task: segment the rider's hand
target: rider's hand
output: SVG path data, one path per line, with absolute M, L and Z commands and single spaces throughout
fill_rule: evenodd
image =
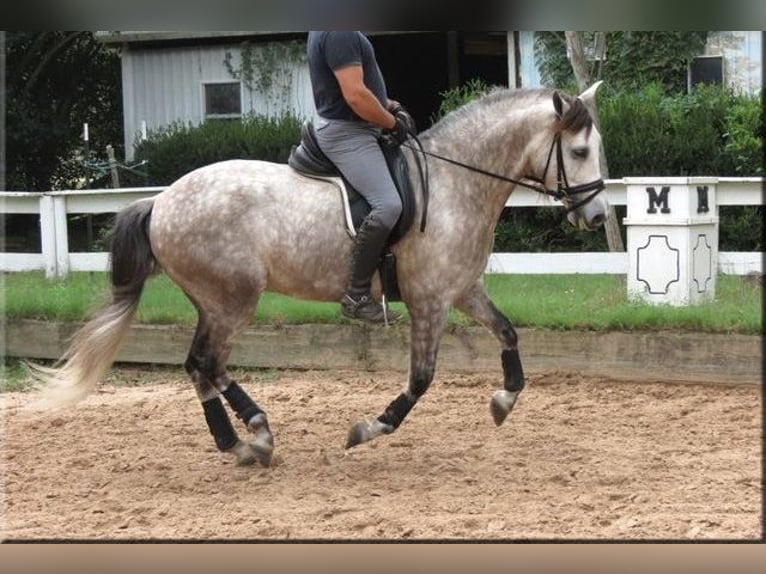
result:
M 417 133 L 415 123 L 412 117 L 404 108 L 404 107 L 397 103 L 396 105 L 392 107 L 391 113 L 394 115 L 396 123 L 394 127 L 389 132 L 396 141 L 400 144 L 404 143 L 408 139 L 410 135 L 414 135 Z

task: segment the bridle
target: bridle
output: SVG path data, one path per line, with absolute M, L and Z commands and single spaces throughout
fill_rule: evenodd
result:
M 600 178 L 591 182 L 574 186 L 570 186 L 568 180 L 563 160 L 563 156 L 561 140 L 561 133 L 557 132 L 554 137 L 548 155 L 542 178 L 528 177 L 525 178 L 540 184 L 540 188 L 522 183 L 519 184 L 526 187 L 553 197 L 558 200 L 567 199 L 571 199 L 575 196 L 586 193 L 591 192 L 587 197 L 571 205 L 567 206 L 567 213 L 585 205 L 595 198 L 605 187 L 604 180 Z M 557 165 L 557 187 L 556 191 L 547 189 L 544 183 L 548 172 L 554 148 L 556 149 Z
M 561 132 L 555 134 L 549 150 L 545 167 L 542 178 L 527 176 L 523 178 L 538 185 L 534 185 L 499 174 L 424 150 L 422 145 L 415 135 L 410 134 L 417 144 L 417 148 L 407 143 L 402 144 L 417 153 L 432 157 L 477 173 L 516 185 L 522 186 L 542 194 L 550 196 L 558 200 L 575 200 L 578 195 L 589 193 L 586 197 L 566 206 L 567 214 L 585 205 L 591 201 L 605 188 L 604 181 L 600 178 L 591 182 L 574 186 L 569 186 L 566 170 L 564 166 L 561 139 Z M 544 183 L 549 169 L 554 149 L 556 150 L 557 166 L 557 186 L 555 190 L 547 188 Z

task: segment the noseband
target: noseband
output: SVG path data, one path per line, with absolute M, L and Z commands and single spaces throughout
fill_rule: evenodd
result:
M 564 165 L 561 138 L 561 133 L 556 133 L 551 144 L 542 178 L 530 176 L 525 176 L 525 180 L 534 181 L 538 185 L 534 185 L 457 161 L 434 153 L 425 151 L 418 140 L 419 150 L 408 144 L 402 144 L 417 153 L 432 157 L 477 173 L 516 185 L 522 186 L 542 194 L 548 195 L 558 200 L 576 200 L 575 196 L 590 192 L 586 197 L 566 207 L 567 214 L 585 205 L 595 198 L 605 187 L 604 181 L 600 178 L 591 182 L 570 187 Z M 556 150 L 557 164 L 557 188 L 553 190 L 545 187 L 545 180 L 547 175 L 554 149 Z

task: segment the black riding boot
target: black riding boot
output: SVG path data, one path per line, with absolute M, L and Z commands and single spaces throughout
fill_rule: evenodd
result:
M 372 298 L 371 291 L 371 285 L 372 277 L 377 267 L 389 233 L 387 229 L 371 216 L 367 216 L 358 230 L 352 255 L 350 280 L 346 293 L 341 301 L 342 313 L 347 317 L 357 319 L 372 323 L 394 322 L 401 316 L 397 313 L 389 310 Z

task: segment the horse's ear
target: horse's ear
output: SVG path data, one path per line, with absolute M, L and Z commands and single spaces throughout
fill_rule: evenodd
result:
M 600 80 L 592 85 L 581 94 L 577 97 L 587 106 L 591 106 L 595 101 L 595 96 L 597 91 L 604 81 Z
M 564 101 L 561 97 L 558 91 L 554 91 L 552 96 L 554 108 L 556 113 L 559 120 L 563 117 L 566 107 L 568 110 L 569 104 Z
M 582 101 L 592 118 L 597 119 L 598 115 L 596 105 L 596 93 L 603 81 L 599 80 L 592 85 L 577 97 Z

